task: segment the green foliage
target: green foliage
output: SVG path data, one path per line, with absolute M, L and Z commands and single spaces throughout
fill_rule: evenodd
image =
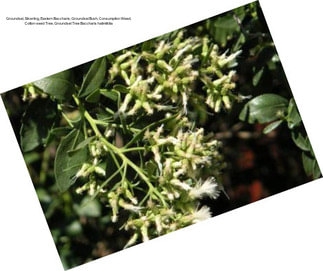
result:
M 149 46 L 137 46 L 92 62 L 80 85 L 75 80 L 73 88 L 70 87 L 73 70 L 57 74 L 25 86 L 25 100 L 31 98 L 38 102 L 43 100 L 38 96 L 47 96 L 48 101 L 55 100 L 55 114 L 65 126 L 58 127 L 52 125 L 45 135 L 49 143 L 56 138 L 60 141 L 57 147 L 54 164 L 54 175 L 59 192 L 65 192 L 77 182 L 78 187 L 73 188 L 76 194 L 85 195 L 80 205 L 73 207 L 79 216 L 97 217 L 101 215 L 100 203 L 107 205 L 111 223 L 118 223 L 122 212 L 126 216 L 121 227 L 132 234 L 126 246 L 132 245 L 139 238 L 144 241 L 210 217 L 210 209 L 205 206 L 200 207 L 200 199 L 208 197 L 216 200 L 220 192 L 221 171 L 224 165 L 220 149 L 221 144 L 212 133 L 207 133 L 194 118 L 194 111 L 197 106 L 205 111 L 216 113 L 230 110 L 234 102 L 240 99 L 239 94 L 234 92 L 236 85 L 233 79 L 235 73 L 232 69 L 236 64 L 236 59 L 240 51 L 230 54 L 220 51 L 218 46 L 210 41 L 208 36 L 201 37 L 189 35 L 187 31 L 181 30 L 150 41 Z M 29 104 L 27 111 L 33 110 L 34 101 Z M 74 224 L 67 228 L 71 231 L 79 226 Z
M 63 137 L 57 149 L 54 168 L 56 181 L 59 189 L 63 192 L 67 190 L 76 180 L 75 175 L 79 170 L 83 163 L 87 160 L 88 152 L 86 148 L 82 148 L 76 149 L 79 143 L 80 143 L 84 140 L 84 136 L 79 130 L 73 129 L 67 136 Z
M 238 120 L 250 123 L 249 127 L 258 127 L 257 123 L 267 125 L 262 131 L 266 134 L 284 129 L 291 132 L 291 139 L 301 151 L 305 173 L 315 178 L 320 176 L 320 171 L 297 109 L 284 76 L 280 62 L 258 4 L 253 3 L 189 27 L 175 31 L 132 47 L 24 86 L 22 98 L 25 111 L 22 123 L 20 143 L 40 200 L 64 265 L 71 267 L 101 256 L 98 247 L 104 245 L 106 254 L 178 229 L 211 216 L 210 208 L 203 204 L 213 202 L 222 191 L 222 177 L 227 163 L 231 169 L 236 165 L 224 156 L 222 145 L 232 141 L 218 140 L 222 127 L 242 127 L 249 131 L 228 131 L 228 135 L 251 132 L 247 124 L 243 125 Z M 267 136 L 256 134 L 261 138 Z
M 302 158 L 304 169 L 307 175 L 316 178 L 320 177 L 321 173 L 309 140 L 307 135 L 304 136 L 304 129 L 302 126 L 302 121 L 295 102 L 292 97 L 289 101 L 277 94 L 263 94 L 254 98 L 245 104 L 240 114 L 239 118 L 243 121 L 247 121 L 252 124 L 256 122 L 261 123 L 270 123 L 262 130 L 265 134 L 269 133 L 275 129 L 284 122 L 286 122 L 288 127 L 291 131 L 291 136 L 296 146 L 302 150 Z
M 69 100 L 71 97 L 74 91 L 73 77 L 73 73 L 72 70 L 68 70 L 61 72 L 42 79 L 34 82 L 33 84 L 38 88 L 48 94 L 51 95 L 56 99 L 62 101 Z
M 287 121 L 289 129 L 292 129 L 300 125 L 302 120 L 301 119 L 300 115 L 297 109 L 296 104 L 293 98 L 290 100 L 288 108 Z
M 291 134 L 294 142 L 297 146 L 298 147 L 304 151 L 309 151 L 311 150 L 311 146 L 309 140 L 307 136 L 305 138 L 301 132 L 294 130 L 293 129 Z
M 56 103 L 47 98 L 48 99 L 39 99 L 32 102 L 29 106 L 24 115 L 22 119 L 22 124 L 20 132 L 20 137 L 21 147 L 24 152 L 29 152 L 41 145 L 46 144 L 50 132 L 54 125 L 57 118 L 57 108 Z
M 244 19 L 246 15 L 246 11 L 244 7 L 236 9 L 231 12 L 227 13 L 212 20 L 207 21 L 207 28 L 210 34 L 214 41 L 222 47 L 226 47 L 228 42 L 233 39 L 234 35 L 240 32 L 240 28 L 239 23 Z M 241 39 L 240 37 L 238 42 L 242 42 L 245 38 L 242 33 Z
M 269 133 L 278 127 L 283 121 L 284 120 L 278 120 L 276 121 L 275 121 L 266 126 L 263 131 L 265 133 L 263 134 L 267 134 Z
M 257 122 L 262 123 L 270 122 L 281 118 L 285 113 L 288 104 L 288 100 L 278 95 L 274 94 L 264 94 L 259 96 L 258 96 L 247 103 L 244 107 L 239 116 L 240 120 L 245 121 L 247 120 L 249 123 L 253 123 Z
M 98 89 L 99 89 L 105 77 L 106 71 L 106 59 L 107 58 L 103 57 L 94 61 L 84 79 L 81 88 L 79 92 L 79 96 L 82 97 L 88 96 L 88 95 L 93 93 Z
M 227 41 L 231 39 L 232 39 L 232 35 L 239 30 L 239 26 L 237 22 L 231 14 L 228 14 L 225 16 L 220 17 L 215 20 L 214 21 L 211 29 L 214 29 L 213 34 L 211 31 L 211 35 L 212 35 L 214 40 L 223 47 L 227 46 Z
M 94 199 L 94 200 L 89 199 L 91 198 L 84 197 L 80 205 L 76 206 L 78 205 L 75 206 L 76 211 L 79 216 L 92 217 L 100 217 L 102 213 L 101 210 L 101 206 L 98 200 Z

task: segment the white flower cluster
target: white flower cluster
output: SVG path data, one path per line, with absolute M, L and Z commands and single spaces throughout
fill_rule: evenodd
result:
M 111 81 L 118 76 L 124 81 L 129 91 L 125 98 L 119 111 L 127 115 L 134 115 L 142 108 L 149 116 L 156 111 L 169 110 L 178 104 L 183 107 L 183 113 L 187 113 L 188 100 L 197 84 L 202 83 L 205 91 L 205 103 L 209 105 L 215 112 L 219 112 L 223 104 L 226 109 L 231 109 L 231 103 L 239 97 L 233 93 L 235 86 L 233 79 L 234 71 L 230 70 L 227 76 L 224 71 L 236 65 L 236 58 L 240 53 L 240 51 L 227 56 L 227 53 L 219 54 L 217 45 L 211 45 L 207 38 L 193 37 L 184 39 L 184 32 L 180 31 L 172 42 L 167 42 L 163 40 L 156 42 L 156 46 L 152 52 L 143 51 L 138 53 L 134 50 L 128 50 L 117 57 L 109 71 Z
M 183 131 L 182 127 L 179 128 L 175 136 L 163 136 L 165 132 L 162 125 L 154 131 L 147 131 L 145 137 L 151 147 L 155 162 L 158 166 L 156 169 L 158 178 L 156 186 L 160 193 L 165 197 L 169 207 L 162 206 L 153 200 L 149 201 L 146 206 L 128 220 L 125 226 L 126 230 L 132 229 L 136 232 L 127 245 L 131 245 L 141 235 L 143 241 L 147 240 L 151 237 L 164 234 L 211 217 L 211 212 L 207 206 L 203 206 L 199 209 L 199 200 L 206 197 L 216 199 L 220 193 L 220 188 L 216 178 L 223 166 L 222 158 L 218 151 L 219 141 L 215 140 L 209 135 L 205 136 L 202 128 L 194 130 Z
M 169 120 L 145 130 L 144 136 L 133 146 L 117 151 L 97 140 L 88 145 L 93 162 L 83 166 L 78 173 L 79 177 L 89 178 L 90 181 L 78 189 L 80 193 L 86 191 L 91 195 L 99 195 L 111 209 L 111 222 L 122 224 L 122 228 L 133 233 L 127 245 L 132 245 L 139 239 L 144 241 L 211 217 L 211 210 L 206 206 L 201 206 L 200 201 L 205 198 L 216 199 L 220 193 L 220 176 L 225 164 L 219 150 L 221 143 L 203 129 L 197 127 L 194 118 L 190 112 L 195 109 L 193 104 L 206 105 L 214 112 L 219 112 L 221 108 L 230 109 L 233 101 L 238 100 L 238 95 L 234 93 L 234 71 L 230 69 L 236 64 L 236 58 L 240 52 L 228 55 L 224 53 L 220 54 L 217 45 L 212 44 L 207 37 L 185 37 L 184 31 L 179 31 L 174 38 L 163 38 L 151 41 L 151 45 L 144 49 L 132 48 L 115 55 L 108 56 L 111 65 L 108 79 L 107 88 L 118 91 L 116 85 L 122 85 L 121 100 L 114 117 L 124 116 L 129 126 L 145 115 L 149 115 L 153 121 L 160 122 L 162 117 Z M 115 152 L 118 157 L 109 157 L 118 169 L 113 176 L 105 176 L 105 172 L 98 169 L 100 163 Z M 116 123 L 113 127 L 110 123 L 105 126 L 104 138 L 108 144 L 123 133 Z M 94 177 L 91 181 L 91 176 L 103 177 L 107 178 L 102 189 Z M 132 134 L 133 138 L 139 135 L 138 127 L 133 126 L 137 132 Z M 130 161 L 128 157 L 135 157 L 135 162 Z M 130 129 L 125 138 L 129 138 Z M 125 129 L 127 124 L 121 124 Z

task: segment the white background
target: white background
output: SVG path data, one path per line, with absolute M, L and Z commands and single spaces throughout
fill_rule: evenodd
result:
M 21 85 L 112 52 L 242 5 L 249 2 L 231 0 L 182 2 L 173 0 L 153 1 L 60 1 L 26 1 L 9 0 L 1 2 L 0 13 L 1 40 L 0 61 L 0 91 L 4 92 Z M 321 179 L 224 214 L 176 232 L 78 267 L 74 270 L 258 270 L 323 270 L 322 250 L 323 244 L 323 221 L 322 217 L 323 201 L 323 184 Z M 24 162 L 2 103 L 0 102 L 0 253 L 0 270 L 63 270 L 61 263 Z M 323 134 L 322 119 L 323 114 L 322 97 L 322 24 L 320 1 L 284 1 L 262 0 L 260 2 L 280 57 L 321 168 L 323 168 L 323 145 L 319 143 Z M 5 16 L 132 16 L 132 22 L 116 22 L 115 26 L 54 27 L 32 26 L 6 22 Z

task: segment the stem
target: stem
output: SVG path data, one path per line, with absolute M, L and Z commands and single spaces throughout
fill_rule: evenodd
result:
M 104 144 L 114 152 L 126 163 L 136 171 L 141 178 L 147 185 L 149 187 L 149 191 L 150 191 L 156 194 L 156 195 L 161 201 L 164 206 L 167 206 L 167 203 L 166 203 L 164 198 L 160 193 L 152 184 L 149 180 L 149 179 L 143 172 L 141 168 L 140 168 L 127 157 L 124 155 L 120 149 L 116 147 L 101 136 L 100 139 Z
M 87 133 L 86 124 L 83 120 L 83 124 L 82 127 L 83 125 L 83 130 L 85 138 L 89 137 L 88 136 Z
M 124 188 L 128 187 L 127 186 L 126 178 L 127 168 L 127 164 L 125 164 L 125 165 L 122 176 L 122 180 L 121 181 Z
M 118 173 L 122 170 L 125 165 L 126 164 L 122 164 L 121 167 L 120 167 L 106 180 L 100 185 L 100 189 L 98 189 L 92 197 L 91 199 L 94 199 L 103 187 L 107 185 Z
M 94 119 L 92 118 L 88 112 L 84 109 L 84 116 L 87 120 L 97 136 L 100 138 L 102 137 L 102 135 L 97 126 Z
M 105 127 L 108 126 L 115 128 L 123 128 L 123 126 L 119 124 L 111 123 L 107 123 L 101 120 L 97 120 L 92 118 L 92 120 L 93 120 L 95 124 L 105 126 Z M 135 132 L 133 133 L 137 133 L 141 131 L 141 130 L 136 128 L 130 127 L 128 127 L 130 131 Z
M 102 137 L 100 137 L 100 140 L 109 148 L 115 153 L 125 162 L 130 166 L 136 171 L 138 172 L 138 173 L 145 182 L 149 182 L 150 186 L 151 184 L 148 178 L 139 167 L 130 160 L 129 159 L 129 158 L 124 155 L 122 150 L 112 144 L 104 138 Z
M 141 178 L 147 185 L 149 187 L 149 191 L 151 191 L 156 194 L 156 195 L 161 201 L 164 206 L 167 206 L 167 203 L 166 203 L 164 198 L 160 193 L 152 184 L 149 180 L 149 179 L 144 173 L 141 168 L 140 168 L 134 163 L 126 156 L 123 154 L 123 150 L 115 146 L 104 138 L 98 128 L 95 122 L 95 121 L 88 112 L 81 104 L 79 99 L 74 95 L 73 96 L 73 97 L 76 103 L 80 108 L 83 113 L 83 115 L 89 123 L 96 135 L 101 141 L 103 143 L 113 152 L 119 156 L 123 161 L 125 163 L 132 167 L 134 171 L 136 171 Z
M 72 122 L 63 111 L 62 107 L 60 106 L 62 105 L 57 105 L 58 110 L 60 111 L 64 119 L 65 119 L 69 126 L 71 126 L 73 128 L 74 126 Z
M 146 149 L 145 147 L 134 147 L 132 148 L 122 149 L 120 150 L 124 153 L 126 152 L 137 151 L 142 151 Z

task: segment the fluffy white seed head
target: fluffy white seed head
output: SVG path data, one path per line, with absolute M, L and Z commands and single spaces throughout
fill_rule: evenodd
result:
M 192 215 L 192 219 L 193 223 L 196 223 L 205 220 L 212 217 L 211 212 L 209 208 L 210 207 L 204 206 L 203 205 L 200 209 L 195 211 Z
M 190 190 L 189 194 L 192 198 L 199 199 L 203 198 L 203 197 L 207 196 L 213 199 L 216 199 L 219 195 L 220 194 L 219 190 L 218 185 L 215 181 L 213 177 L 209 178 L 206 181 L 202 182 L 201 180 L 197 183 L 195 187 Z

